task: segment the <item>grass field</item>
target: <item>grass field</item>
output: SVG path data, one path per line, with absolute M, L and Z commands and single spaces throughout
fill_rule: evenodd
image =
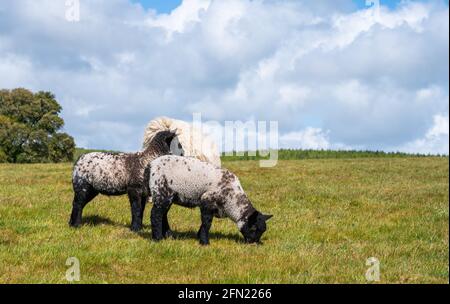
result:
M 85 225 L 78 230 L 69 228 L 67 224 L 72 202 L 71 175 L 71 164 L 42 164 L 24 165 L 0 164 L 0 283 L 65 283 L 66 261 L 68 257 L 77 257 L 81 264 L 81 283 L 360 283 L 366 283 L 366 258 L 375 257 L 380 261 L 381 283 L 447 283 L 449 278 L 449 184 L 448 158 L 385 158 L 281 160 L 275 168 L 259 168 L 257 161 L 226 161 L 223 165 L 236 173 L 256 207 L 265 213 L 273 214 L 261 246 L 243 244 L 241 235 L 230 219 L 214 220 L 211 232 L 211 246 L 201 248 L 194 236 L 200 225 L 199 211 L 173 206 L 168 218 L 178 238 L 157 243 L 150 241 L 149 211 L 147 207 L 145 218 L 146 227 L 143 233 L 135 234 L 129 231 L 130 215 L 129 204 L 126 196 L 110 198 L 101 195 L 86 206 L 85 213 Z

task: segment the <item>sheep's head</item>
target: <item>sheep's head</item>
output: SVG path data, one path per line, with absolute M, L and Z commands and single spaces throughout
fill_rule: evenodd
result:
M 264 215 L 258 211 L 254 211 L 249 217 L 246 222 L 242 227 L 240 231 L 243 235 L 246 243 L 259 243 L 262 235 L 267 229 L 266 221 L 272 217 L 272 215 Z
M 151 153 L 156 154 L 154 153 L 161 155 L 170 154 L 170 148 L 173 140 L 176 136 L 175 132 L 169 131 L 160 131 L 155 135 L 149 144 L 146 149 L 146 153 Z

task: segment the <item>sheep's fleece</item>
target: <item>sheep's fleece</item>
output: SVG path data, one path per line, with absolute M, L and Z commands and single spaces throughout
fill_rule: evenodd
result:
M 82 155 L 77 161 L 73 170 L 73 180 L 74 184 L 87 182 L 100 192 L 109 195 L 118 195 L 125 194 L 127 191 L 128 182 L 130 173 L 127 169 L 127 161 L 126 154 L 122 153 L 118 154 L 112 153 L 94 152 Z
M 175 132 L 179 143 L 182 148 L 182 153 L 179 147 L 171 147 L 172 154 L 177 155 L 192 156 L 204 161 L 208 162 L 218 167 L 221 167 L 220 152 L 213 140 L 197 128 L 194 128 L 193 124 L 183 121 L 166 117 L 158 117 L 149 122 L 145 130 L 143 144 L 144 149 L 148 146 L 155 134 L 160 131 L 167 130 Z
M 255 210 L 244 192 L 238 179 L 234 174 L 225 169 L 218 168 L 209 163 L 201 161 L 193 157 L 183 157 L 172 155 L 167 155 L 158 158 L 151 162 L 150 177 L 150 188 L 154 204 L 158 204 L 160 200 L 166 200 L 169 195 L 174 203 L 187 207 L 194 207 L 199 206 L 203 202 L 208 202 L 209 208 L 214 210 L 215 217 L 223 217 L 227 216 L 237 224 L 239 229 L 244 225 L 247 219 Z
M 145 206 L 149 196 L 148 182 L 149 180 L 149 163 L 153 160 L 160 156 L 170 153 L 169 146 L 175 135 L 175 133 L 168 131 L 161 131 L 156 134 L 149 145 L 144 151 L 133 153 L 111 153 L 95 152 L 82 155 L 77 161 L 74 166 L 72 177 L 74 196 L 72 212 L 69 223 L 73 227 L 77 227 L 81 225 L 83 207 L 100 193 L 107 195 L 121 195 L 127 193 L 130 201 L 132 214 L 132 220 L 131 229 L 138 232 L 142 227 L 142 219 Z

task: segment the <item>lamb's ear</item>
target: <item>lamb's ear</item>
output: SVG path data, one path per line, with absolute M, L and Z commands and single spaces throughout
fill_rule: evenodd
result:
M 266 221 L 273 217 L 273 215 L 264 215 L 263 213 L 263 219 Z
M 176 133 L 169 131 L 170 133 L 166 138 L 166 140 L 165 140 L 168 146 L 170 147 L 171 145 L 172 140 L 175 138 L 176 134 Z

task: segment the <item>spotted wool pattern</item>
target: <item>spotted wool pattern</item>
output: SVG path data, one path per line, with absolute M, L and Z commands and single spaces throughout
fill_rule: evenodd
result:
M 94 152 L 82 155 L 76 163 L 73 170 L 73 181 L 74 185 L 87 183 L 100 193 L 108 195 L 121 195 L 127 193 L 127 187 L 132 186 L 143 185 L 145 176 L 144 171 L 151 161 L 162 155 L 170 153 L 169 146 L 157 145 L 155 143 L 142 152 L 132 153 L 120 153 Z
M 200 207 L 202 206 L 214 211 L 214 216 L 219 217 L 227 217 L 233 220 L 240 229 L 247 219 L 255 210 L 250 201 L 245 193 L 237 176 L 226 169 L 219 168 L 209 163 L 205 162 L 193 157 L 183 157 L 172 155 L 167 155 L 158 158 L 150 163 L 150 188 L 154 204 L 167 204 L 172 202 L 179 205 L 187 207 Z
M 118 195 L 125 194 L 127 191 L 128 182 L 130 179 L 131 172 L 128 170 L 126 165 L 132 157 L 132 155 L 122 153 L 118 154 L 95 152 L 82 155 L 74 166 L 73 175 L 73 180 L 74 186 L 81 185 L 87 183 L 89 184 L 100 193 L 108 195 Z M 137 175 L 141 175 L 140 171 Z
M 144 151 L 133 153 L 111 153 L 95 152 L 82 155 L 77 161 L 74 166 L 72 176 L 72 180 L 74 192 L 74 196 L 72 212 L 69 224 L 74 227 L 80 226 L 81 222 L 82 212 L 85 205 L 99 194 L 110 195 L 119 195 L 128 194 L 132 211 L 132 231 L 139 231 L 142 227 L 142 215 L 150 193 L 148 186 L 149 184 L 149 165 L 151 161 L 159 157 L 170 153 L 170 144 L 176 133 L 169 131 L 158 132 Z

